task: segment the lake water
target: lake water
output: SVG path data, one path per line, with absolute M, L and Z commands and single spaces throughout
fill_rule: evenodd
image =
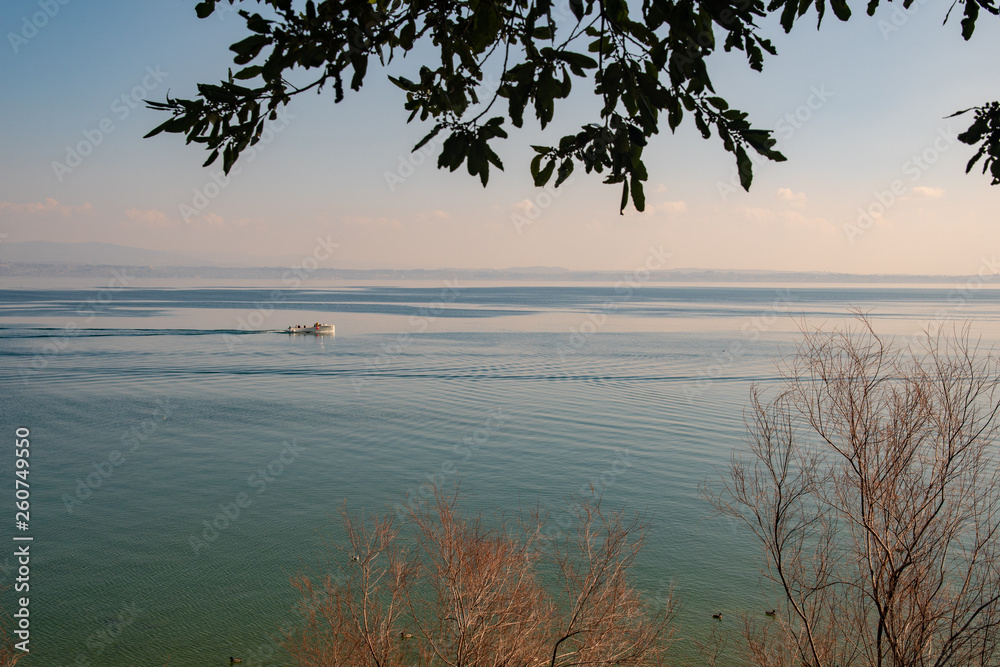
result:
M 25 287 L 0 290 L 0 371 L 5 389 L 0 424 L 9 439 L 19 426 L 31 429 L 31 521 L 27 533 L 15 531 L 12 502 L 4 535 L 31 535 L 31 654 L 25 665 L 221 665 L 232 654 L 254 665 L 283 665 L 273 635 L 294 621 L 290 574 L 322 563 L 324 535 L 336 537 L 338 508 L 388 511 L 427 490 L 429 480 L 449 486 L 460 480 L 464 507 L 489 512 L 543 506 L 557 525 L 569 526 L 566 499 L 593 484 L 608 505 L 646 513 L 651 526 L 635 579 L 654 605 L 673 590 L 680 603 L 676 664 L 698 664 L 696 646 L 714 626 L 736 635 L 736 617 L 775 606 L 760 582 L 756 547 L 737 526 L 712 516 L 697 487 L 716 478 L 734 449 L 742 447 L 742 413 L 751 383 L 775 381 L 774 357 L 793 351 L 799 324 L 844 324 L 850 305 L 873 311 L 879 330 L 910 337 L 930 323 L 973 320 L 974 331 L 991 344 L 1000 337 L 1000 291 L 960 287 L 836 286 L 534 285 L 325 285 L 293 290 L 264 285 L 141 287 Z M 336 337 L 287 336 L 275 330 L 319 320 L 336 323 Z M 0 494 L 14 496 L 13 451 L 1 463 Z M 15 561 L 1 556 L 2 585 L 13 586 Z M 5 611 L 15 609 L 12 589 L 2 592 Z M 721 626 L 710 617 L 717 610 L 726 614 Z

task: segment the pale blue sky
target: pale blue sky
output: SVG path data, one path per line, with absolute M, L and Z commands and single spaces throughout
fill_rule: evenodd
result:
M 426 128 L 404 123 L 403 96 L 373 67 L 362 92 L 335 106 L 331 93 L 294 100 L 287 123 L 223 189 L 215 187 L 202 150 L 169 135 L 140 139 L 163 118 L 141 107 L 129 108 L 130 97 L 191 96 L 196 81 L 216 82 L 232 63 L 227 45 L 243 36 L 242 20 L 233 13 L 197 20 L 191 2 L 6 1 L 0 8 L 0 120 L 0 231 L 7 241 L 103 241 L 178 252 L 227 251 L 296 258 L 311 254 L 319 236 L 341 244 L 330 267 L 495 267 L 546 265 L 580 269 L 632 269 L 644 262 L 652 245 L 671 253 L 670 267 L 819 270 L 873 273 L 977 273 L 1000 248 L 1000 188 L 991 188 L 985 176 L 963 174 L 971 149 L 950 139 L 970 121 L 943 118 L 952 111 L 1000 97 L 1000 22 L 984 14 L 970 44 L 960 39 L 957 20 L 940 25 L 950 2 L 926 0 L 905 13 L 889 6 L 870 19 L 856 1 L 855 17 L 845 25 L 830 16 L 819 33 L 806 21 L 787 37 L 771 27 L 780 56 L 766 60 L 763 75 L 750 71 L 736 54 L 717 58 L 716 90 L 749 113 L 757 126 L 775 129 L 788 163 L 760 165 L 750 194 L 733 189 L 735 164 L 716 141 L 703 141 L 686 122 L 676 135 L 662 135 L 647 148 L 649 213 L 617 215 L 620 191 L 580 172 L 547 207 L 531 209 L 550 195 L 533 187 L 528 173 L 529 145 L 543 140 L 535 124 L 515 132 L 501 152 L 507 172 L 493 174 L 487 190 L 464 172 L 438 172 L 433 155 L 393 188 L 386 183 Z M 558 111 L 551 141 L 585 117 L 583 105 Z M 67 160 L 67 146 L 101 140 L 70 172 L 52 167 Z M 879 212 L 879 192 L 890 192 L 895 180 L 899 193 L 884 213 L 858 225 L 859 209 Z M 182 208 L 216 192 L 198 216 L 185 221 Z M 520 212 L 535 214 L 530 225 L 518 224 Z M 935 160 L 922 166 L 911 159 L 922 154 Z M 399 71 L 416 70 L 417 62 L 403 61 Z M 54 16 L 37 19 L 46 6 Z

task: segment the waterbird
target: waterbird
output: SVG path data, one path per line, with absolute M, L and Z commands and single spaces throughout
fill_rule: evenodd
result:
M 722 618 L 722 613 L 720 612 L 718 613 L 712 615 L 712 616 L 714 619 L 721 620 Z
M 773 609 L 769 611 L 765 611 L 765 615 L 773 617 L 776 613 L 776 609 Z
M 243 662 L 243 659 L 237 658 L 235 658 L 231 656 L 230 659 L 230 664 L 238 664 Z
M 404 631 L 401 631 L 400 634 L 401 639 L 408 639 L 413 637 L 413 635 Z

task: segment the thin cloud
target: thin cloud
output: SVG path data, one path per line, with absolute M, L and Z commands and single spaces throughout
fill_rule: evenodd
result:
M 532 211 L 536 209 L 535 203 L 528 199 L 524 199 L 511 205 L 511 209 L 519 212 L 523 214 Z
M 382 216 L 377 217 L 371 216 L 343 216 L 340 221 L 346 226 L 351 227 L 383 228 L 388 227 L 399 230 L 402 226 L 398 218 L 390 218 Z
M 160 228 L 174 226 L 175 222 L 169 220 L 166 214 L 158 209 L 142 209 L 133 207 L 126 210 L 125 215 L 127 219 L 138 224 L 152 228 Z
M 941 198 L 945 195 L 945 191 L 942 187 L 920 186 L 916 186 L 912 188 L 911 192 L 919 197 L 926 198 L 937 199 Z
M 652 206 L 647 206 L 647 210 L 653 213 L 681 213 L 687 211 L 687 205 L 685 201 L 664 201 L 660 203 Z
M 777 211 L 769 208 L 745 207 L 740 210 L 748 220 L 769 226 L 778 225 L 790 230 L 828 230 L 833 228 L 827 219 L 819 217 L 809 217 L 798 211 L 790 210 L 783 210 Z
M 225 229 L 230 226 L 224 218 L 216 213 L 208 212 L 197 216 L 191 217 L 187 222 L 194 228 L 202 231 L 215 230 L 220 230 Z
M 422 213 L 418 214 L 417 219 L 422 221 L 430 219 L 445 220 L 450 219 L 450 215 L 447 211 L 436 209 L 426 213 Z
M 6 201 L 0 201 L 0 212 L 8 212 L 18 216 L 32 216 L 49 214 L 53 213 L 67 217 L 76 214 L 88 214 L 92 212 L 92 206 L 90 202 L 75 206 L 63 204 L 52 198 L 48 198 L 43 202 L 18 203 Z
M 647 202 L 644 211 L 640 213 L 631 206 L 625 212 L 625 216 L 636 215 L 661 215 L 678 214 L 687 211 L 687 205 L 685 201 L 663 201 L 659 203 L 651 203 Z
M 789 205 L 797 208 L 804 207 L 807 202 L 806 194 L 803 192 L 796 193 L 789 188 L 782 187 L 777 190 L 776 194 L 777 198 L 785 202 Z

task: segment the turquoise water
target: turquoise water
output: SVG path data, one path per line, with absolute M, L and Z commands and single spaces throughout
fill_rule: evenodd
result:
M 273 635 L 293 621 L 290 574 L 322 563 L 324 535 L 336 537 L 338 508 L 390 511 L 433 481 L 449 486 L 460 480 L 464 505 L 473 510 L 514 512 L 540 504 L 565 526 L 567 498 L 594 484 L 609 505 L 644 512 L 651 525 L 635 578 L 653 604 L 673 589 L 679 601 L 677 664 L 699 664 L 693 640 L 704 640 L 717 610 L 732 618 L 775 606 L 760 585 L 756 547 L 736 525 L 713 517 L 698 491 L 742 444 L 742 412 L 752 382 L 774 382 L 774 356 L 792 351 L 800 317 L 811 323 L 841 323 L 850 304 L 875 309 L 880 330 L 914 335 L 929 320 L 975 319 L 976 332 L 995 341 L 1000 303 L 996 291 L 916 288 L 686 287 L 645 285 L 629 294 L 599 286 L 439 286 L 343 286 L 285 291 L 266 286 L 100 289 L 0 289 L 0 372 L 5 388 L 0 425 L 10 438 L 18 426 L 31 430 L 31 654 L 25 665 L 219 665 L 233 654 L 257 665 L 283 665 Z M 337 324 L 337 337 L 291 337 L 273 330 L 319 320 Z M 13 454 L 3 456 L 0 493 L 13 496 Z M 4 585 L 12 585 L 14 558 L 0 559 Z M 13 610 L 13 591 L 3 592 L 4 609 Z M 735 619 L 722 625 L 735 634 Z

